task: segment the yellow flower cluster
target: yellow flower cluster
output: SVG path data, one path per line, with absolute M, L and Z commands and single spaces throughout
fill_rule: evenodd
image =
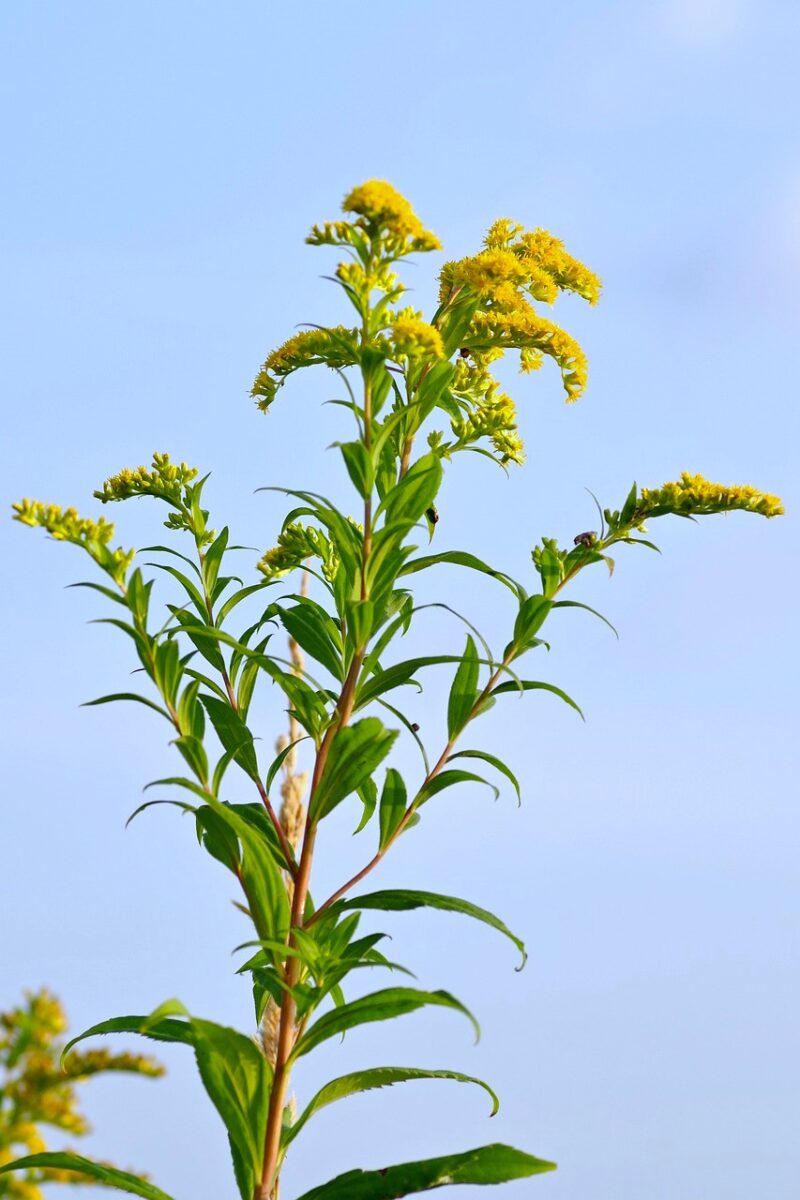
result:
M 396 256 L 416 251 L 441 250 L 439 239 L 422 224 L 408 200 L 386 181 L 370 180 L 352 189 L 342 201 L 343 212 L 357 214 L 354 222 L 343 221 L 331 222 L 314 227 L 306 240 L 311 244 L 357 244 L 360 230 L 370 238 L 381 238 Z
M 189 467 L 185 462 L 178 465 L 171 462 L 168 454 L 155 452 L 153 457 L 151 469 L 141 466 L 134 469 L 124 469 L 105 481 L 101 490 L 95 491 L 94 496 L 103 502 L 120 501 L 136 496 L 147 495 L 161 498 L 172 504 L 179 506 L 184 502 L 184 488 L 198 476 L 198 469 Z
M 26 994 L 24 1003 L 0 1015 L 0 1166 L 9 1163 L 25 1155 L 44 1152 L 48 1148 L 38 1126 L 46 1124 L 80 1137 L 89 1132 L 88 1123 L 77 1108 L 76 1082 L 103 1071 L 128 1071 L 153 1077 L 163 1074 L 162 1066 L 151 1058 L 129 1053 L 115 1054 L 104 1050 L 70 1054 L 65 1072 L 60 1068 L 61 1038 L 68 1024 L 58 999 L 45 990 Z M 75 1173 L 53 1168 L 37 1168 L 17 1175 L 9 1174 L 0 1178 L 0 1195 L 10 1200 L 43 1200 L 39 1185 L 50 1182 L 76 1183 Z
M 679 481 L 665 483 L 660 489 L 643 489 L 637 503 L 636 517 L 643 520 L 649 517 L 672 513 L 691 515 L 702 515 L 735 510 L 754 512 L 769 518 L 784 514 L 784 507 L 779 497 L 761 492 L 749 485 L 728 486 L 710 482 L 700 475 L 693 475 L 683 472 Z
M 417 359 L 422 357 L 444 359 L 444 348 L 440 332 L 422 318 L 421 314 L 410 308 L 398 312 L 392 319 L 388 331 L 392 349 L 392 357 L 399 362 L 409 359 Z
M 328 537 L 319 529 L 299 523 L 292 523 L 284 528 L 279 535 L 278 544 L 263 555 L 256 567 L 269 579 L 277 579 L 300 567 L 309 557 L 320 560 L 323 574 L 328 581 L 332 582 L 337 572 L 339 561 Z
M 312 329 L 299 332 L 273 351 L 266 359 L 253 384 L 251 395 L 258 398 L 257 405 L 261 411 L 266 411 L 286 377 L 302 367 L 318 364 L 325 364 L 335 369 L 351 365 L 358 361 L 358 332 L 340 325 L 333 328 Z
M 114 534 L 114 525 L 101 518 L 96 522 L 79 516 L 74 508 L 63 509 L 59 506 L 24 498 L 12 505 L 15 519 L 28 526 L 44 528 L 54 539 L 69 542 L 85 549 L 97 563 L 121 585 L 136 551 L 123 551 L 120 547 L 112 550 L 107 546 Z
M 484 240 L 487 248 L 510 249 L 531 271 L 531 278 L 544 288 L 548 295 L 534 296 L 538 299 L 554 300 L 558 290 L 571 291 L 581 296 L 592 304 L 596 304 L 600 295 L 602 284 L 598 276 L 577 259 L 566 251 L 563 242 L 542 228 L 526 232 L 521 225 L 502 217 L 491 226 Z
M 539 369 L 543 354 L 553 358 L 560 367 L 568 401 L 575 401 L 586 388 L 587 358 L 574 338 L 535 311 L 531 300 L 553 303 L 560 291 L 573 291 L 594 304 L 599 296 L 601 284 L 597 276 L 565 250 L 562 242 L 543 229 L 530 231 L 504 217 L 493 224 L 484 240 L 484 249 L 475 255 L 445 264 L 440 275 L 440 300 L 444 310 L 466 290 L 477 298 L 477 307 L 462 340 L 463 351 L 470 351 L 474 368 L 480 371 L 507 350 L 518 348 L 523 372 Z

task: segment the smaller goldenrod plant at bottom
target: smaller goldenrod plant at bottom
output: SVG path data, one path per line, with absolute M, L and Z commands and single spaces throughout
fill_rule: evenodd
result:
M 510 941 L 525 962 L 524 941 L 505 921 L 473 900 L 422 887 L 364 888 L 402 837 L 405 845 L 425 834 L 425 815 L 445 790 L 522 788 L 513 769 L 476 738 L 484 713 L 515 698 L 556 699 L 581 713 L 576 701 L 537 669 L 568 608 L 600 615 L 572 596 L 583 571 L 625 546 L 650 546 L 647 523 L 670 514 L 691 519 L 738 510 L 771 518 L 783 512 L 779 499 L 749 486 L 726 486 L 689 473 L 656 489 L 632 486 L 618 508 L 599 508 L 598 527 L 559 540 L 531 534 L 532 558 L 516 569 L 481 560 L 471 546 L 447 545 L 448 475 L 468 452 L 510 471 L 525 461 L 517 409 L 493 373 L 496 362 L 514 352 L 523 375 L 555 368 L 569 404 L 585 393 L 587 358 L 575 340 L 540 310 L 568 291 L 594 305 L 601 281 L 552 235 L 503 218 L 493 224 L 477 253 L 442 266 L 438 307 L 428 316 L 404 305 L 399 269 L 407 255 L 437 250 L 440 242 L 389 183 L 372 180 L 345 197 L 344 218 L 313 227 L 308 242 L 342 252 L 333 279 L 353 313 L 350 323 L 296 332 L 266 357 L 252 388 L 259 409 L 266 413 L 296 371 L 324 366 L 349 428 L 335 448 L 350 499 L 342 508 L 300 481 L 266 481 L 288 499 L 285 517 L 245 579 L 228 526 L 212 530 L 198 470 L 159 452 L 150 466 L 121 470 L 94 493 L 104 505 L 146 497 L 166 506 L 165 527 L 183 539 L 181 546 L 150 545 L 148 562 L 135 567 L 133 552 L 111 548 L 114 526 L 31 500 L 15 505 L 16 519 L 85 550 L 103 574 L 86 584 L 112 606 L 110 622 L 130 639 L 143 686 L 91 702 L 130 701 L 147 706 L 166 728 L 178 765 L 136 813 L 161 802 L 190 814 L 199 845 L 228 875 L 247 926 L 238 974 L 248 981 L 253 1003 L 252 1027 L 245 1033 L 200 1017 L 175 999 L 149 1013 L 103 1019 L 67 1046 L 91 1037 L 124 1031 L 192 1048 L 203 1085 L 226 1128 L 240 1200 L 277 1200 L 285 1163 L 320 1110 L 356 1094 L 408 1083 L 482 1088 L 492 1115 L 500 1104 L 489 1083 L 439 1062 L 381 1065 L 344 1073 L 295 1100 L 295 1064 L 344 1034 L 426 1008 L 477 1020 L 449 991 L 412 982 L 402 965 L 388 958 L 374 914 L 428 908 L 477 920 Z M 390 1200 L 453 1184 L 497 1184 L 550 1172 L 556 1164 L 498 1140 L 463 1151 L 390 1165 L 369 1163 L 306 1190 L 301 1200 Z M 416 577 L 443 566 L 480 575 L 496 590 L 497 645 L 443 597 L 432 604 L 417 601 Z M 0 1178 L 54 1167 L 155 1200 L 170 1200 L 149 1181 L 66 1152 L 54 1157 L 19 1136 L 12 1149 L 32 1151 L 0 1167 Z M 341 806 L 350 811 L 360 844 L 367 843 L 361 868 L 325 895 L 316 874 L 323 824 Z M 288 736 L 262 729 L 250 706 L 257 687 L 279 689 L 288 717 Z M 438 674 L 446 676 L 439 721 L 421 732 L 407 698 Z M 404 648 L 410 629 L 423 640 L 430 608 L 448 613 L 456 640 Z M 155 571 L 173 588 L 164 614 L 151 613 Z M 369 1156 L 362 1125 L 353 1123 L 353 1152 Z M 373 991 L 368 979 L 389 972 L 391 981 Z
M 9 1200 L 43 1200 L 42 1185 L 55 1182 L 76 1183 L 76 1174 L 59 1166 L 45 1164 L 51 1131 L 59 1131 L 71 1137 L 81 1137 L 92 1131 L 78 1104 L 77 1085 L 97 1075 L 120 1072 L 156 1078 L 164 1073 L 163 1066 L 152 1057 L 124 1052 L 113 1053 L 107 1049 L 75 1052 L 65 1069 L 60 1062 L 67 1025 L 64 1011 L 58 999 L 45 989 L 26 993 L 22 1004 L 0 1013 L 0 1167 L 13 1162 L 25 1154 L 38 1156 L 40 1164 L 19 1173 L 0 1175 L 0 1197 Z M 82 1182 L 95 1182 L 90 1177 Z

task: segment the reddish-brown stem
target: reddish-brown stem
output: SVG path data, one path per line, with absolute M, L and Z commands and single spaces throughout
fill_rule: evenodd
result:
M 458 737 L 454 737 L 449 740 L 436 763 L 426 776 L 416 796 L 408 806 L 396 829 L 387 843 L 365 866 L 337 890 L 322 904 L 316 910 L 306 923 L 306 927 L 311 925 L 338 900 L 370 873 L 382 860 L 388 851 L 404 830 L 419 804 L 419 797 L 424 789 L 440 772 L 446 764 Z M 464 727 L 471 721 L 487 698 L 511 659 L 507 655 L 477 697 L 467 718 Z
M 291 992 L 297 982 L 300 968 L 299 961 L 291 954 L 285 964 L 286 989 L 282 1000 L 274 1070 L 266 1125 L 262 1176 L 260 1188 L 256 1191 L 255 1200 L 268 1200 L 272 1192 L 280 1149 L 280 1135 L 289 1077 L 291 1055 L 296 1039 L 295 1025 L 296 1003 Z M 363 654 L 357 654 L 354 658 L 341 692 L 335 717 L 324 736 L 317 755 L 313 773 L 302 850 L 294 885 L 288 946 L 294 946 L 293 929 L 302 926 L 304 909 L 308 892 L 316 831 L 316 820 L 313 814 L 314 796 L 325 767 L 335 733 L 347 724 L 352 713 Z

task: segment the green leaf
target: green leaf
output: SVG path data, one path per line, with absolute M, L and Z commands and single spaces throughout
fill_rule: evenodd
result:
M 354 832 L 356 834 L 362 831 L 369 822 L 375 810 L 378 798 L 377 793 L 377 787 L 372 778 L 370 777 L 363 781 L 357 790 L 358 795 L 362 802 L 363 806 L 363 810 L 361 818 Z
M 184 735 L 174 740 L 174 742 L 184 759 L 203 784 L 207 783 L 208 777 L 208 762 L 203 743 L 193 736 Z
M 527 646 L 544 623 L 551 609 L 552 601 L 539 594 L 534 594 L 522 601 L 515 623 L 513 637 L 513 642 L 522 647 Z
M 437 655 L 409 659 L 393 665 L 384 670 L 378 671 L 360 687 L 355 708 L 362 707 L 384 693 L 410 682 L 417 670 L 427 666 L 462 662 L 461 655 Z
M 180 571 L 172 565 L 152 562 L 147 565 L 166 572 L 174 577 L 181 584 L 203 621 L 207 620 L 207 612 L 204 599 L 197 586 Z
M 473 1084 L 485 1090 L 492 1100 L 491 1117 L 499 1110 L 499 1099 L 493 1090 L 483 1080 L 457 1072 L 401 1067 L 380 1067 L 355 1072 L 337 1078 L 324 1085 L 311 1100 L 295 1123 L 285 1131 L 284 1143 L 287 1147 L 314 1114 L 328 1105 L 351 1095 L 407 1081 L 435 1079 L 442 1079 Z
M 290 911 L 285 882 L 266 828 L 258 828 L 237 809 L 220 801 L 216 797 L 208 795 L 205 802 L 236 834 L 242 845 L 241 875 L 253 922 L 260 938 L 281 941 L 285 938 L 290 923 Z
M 448 735 L 451 742 L 466 724 L 476 700 L 479 674 L 479 663 L 476 648 L 472 637 L 468 634 L 464 654 L 455 675 L 449 696 L 447 715 Z
M 405 784 L 399 772 L 394 768 L 388 768 L 386 774 L 380 800 L 379 817 L 379 848 L 382 852 L 391 840 L 407 808 L 407 793 Z
M 368 451 L 361 440 L 348 443 L 338 443 L 347 470 L 351 480 L 360 496 L 365 499 L 370 496 L 374 483 L 374 469 L 372 460 Z
M 415 573 L 426 569 L 431 566 L 439 564 L 459 565 L 488 575 L 496 579 L 510 589 L 515 595 L 519 596 L 519 586 L 508 576 L 503 573 L 492 568 L 475 555 L 462 551 L 447 551 L 441 553 L 413 559 L 406 563 L 399 572 L 400 576 Z
M 273 1070 L 253 1040 L 233 1029 L 191 1016 L 186 1021 L 159 1015 L 165 1012 L 186 1012 L 180 1002 L 168 1002 L 149 1016 L 132 1016 L 113 1018 L 95 1025 L 68 1043 L 64 1055 L 78 1042 L 92 1036 L 117 1032 L 137 1033 L 155 1040 L 188 1044 L 194 1048 L 199 1073 L 205 1089 L 227 1128 L 241 1200 L 251 1200 L 260 1177 L 263 1151 L 261 1132 L 265 1123 Z
M 55 1168 L 76 1173 L 102 1185 L 115 1188 L 142 1197 L 146 1200 L 172 1200 L 167 1194 L 149 1182 L 130 1173 L 105 1164 L 96 1162 L 70 1151 L 43 1152 L 23 1157 L 0 1167 L 0 1175 L 13 1171 L 49 1168 Z
M 214 591 L 222 561 L 227 545 L 230 531 L 225 526 L 204 553 L 201 570 L 206 592 L 211 595 Z
M 418 459 L 411 467 L 398 485 L 389 491 L 379 507 L 376 517 L 383 509 L 386 514 L 386 525 L 399 522 L 417 522 L 433 503 L 442 481 L 442 467 L 440 458 L 432 453 L 427 453 Z
M 117 693 L 104 696 L 82 704 L 82 707 L 94 706 L 119 701 L 132 701 L 140 703 L 148 707 L 157 712 L 171 722 L 171 718 L 168 712 L 163 708 L 154 702 L 137 694 L 131 693 Z
M 397 736 L 397 731 L 388 731 L 377 717 L 368 717 L 337 731 L 333 738 L 325 769 L 311 799 L 310 812 L 312 819 L 319 820 L 330 813 L 345 797 L 357 790 L 364 780 L 370 777 L 389 752 Z
M 421 788 L 417 800 L 418 805 L 423 803 L 439 792 L 459 783 L 474 782 L 480 783 L 491 788 L 495 795 L 496 800 L 499 796 L 499 789 L 480 776 L 472 772 L 454 768 L 441 771 Z
M 340 902 L 341 909 L 393 911 L 408 911 L 422 907 L 461 914 L 484 923 L 499 932 L 514 944 L 522 956 L 521 967 L 525 965 L 527 954 L 524 943 L 494 914 L 464 899 L 426 891 L 403 889 L 389 889 L 351 898 Z
M 604 616 L 598 611 L 585 603 L 574 601 L 565 600 L 553 602 L 553 609 L 568 607 L 582 609 L 595 616 L 608 626 L 617 638 L 619 638 L 618 632 L 614 625 Z
M 497 1184 L 554 1170 L 556 1165 L 501 1144 L 493 1144 L 467 1152 L 401 1164 L 377 1170 L 352 1170 L 305 1193 L 299 1200 L 398 1200 L 402 1197 L 450 1184 Z
M 458 758 L 475 758 L 483 760 L 494 767 L 510 781 L 515 790 L 518 801 L 521 805 L 521 794 L 519 782 L 508 766 L 495 756 L 487 752 L 478 750 L 464 750 L 450 755 L 447 761 L 450 762 Z
M 480 1034 L 479 1026 L 469 1010 L 447 992 L 442 990 L 431 992 L 410 988 L 397 987 L 382 990 L 357 999 L 319 1017 L 298 1041 L 292 1057 L 296 1059 L 308 1053 L 323 1042 L 354 1027 L 368 1023 L 387 1020 L 416 1011 L 425 1006 L 441 1006 L 451 1008 L 464 1014 L 470 1021 L 478 1038 Z
M 338 634 L 329 616 L 313 602 L 304 599 L 295 606 L 285 609 L 281 608 L 277 610 L 288 634 L 312 657 L 319 662 L 337 679 L 341 681 L 343 677 L 343 669 L 340 643 L 337 646 Z M 332 635 L 336 634 L 336 641 Z
M 239 715 L 226 703 L 216 698 L 202 694 L 199 698 L 205 708 L 224 750 L 229 753 L 250 778 L 258 783 L 260 777 L 252 734 Z
M 507 681 L 495 687 L 490 694 L 494 696 L 509 692 L 519 692 L 533 690 L 545 690 L 557 696 L 578 712 L 581 718 L 585 720 L 584 714 L 576 702 L 564 691 L 554 685 L 538 681 L 520 680 L 519 682 Z

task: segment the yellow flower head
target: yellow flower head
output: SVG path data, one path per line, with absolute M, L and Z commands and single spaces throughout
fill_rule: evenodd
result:
M 252 395 L 259 398 L 257 404 L 261 411 L 266 411 L 286 377 L 297 370 L 310 365 L 323 364 L 336 368 L 352 365 L 358 360 L 358 334 L 356 330 L 339 326 L 332 328 L 312 329 L 299 332 L 273 351 L 267 358 L 258 374 L 251 390 Z
M 184 461 L 179 465 L 171 462 L 168 454 L 155 452 L 150 470 L 143 466 L 132 469 L 125 469 L 105 480 L 102 489 L 93 494 L 104 503 L 125 500 L 135 496 L 148 495 L 163 499 L 172 504 L 179 506 L 185 501 L 184 490 L 198 475 L 198 469 L 189 467 Z
M 769 518 L 783 514 L 785 510 L 779 497 L 761 492 L 749 485 L 728 486 L 710 482 L 700 475 L 693 475 L 683 472 L 679 481 L 666 483 L 657 489 L 643 489 L 637 503 L 636 516 L 640 520 L 670 513 L 689 515 L 702 515 L 735 510 L 754 512 Z
M 74 508 L 64 508 L 25 498 L 12 505 L 15 519 L 28 526 L 44 528 L 56 540 L 69 542 L 85 549 L 97 563 L 113 577 L 118 584 L 122 585 L 128 569 L 135 555 L 135 551 L 123 551 L 120 547 L 112 550 L 107 546 L 114 534 L 114 525 L 101 518 L 96 522 L 79 516 Z
M 342 201 L 343 212 L 356 214 L 356 220 L 351 223 L 346 221 L 331 222 L 314 227 L 306 240 L 311 244 L 345 244 L 354 242 L 353 230 L 366 232 L 370 238 L 380 237 L 384 239 L 390 252 L 397 256 L 416 251 L 438 250 L 442 247 L 438 238 L 421 223 L 408 200 L 386 181 L 370 180 L 352 189 Z
M 441 335 L 437 329 L 428 323 L 412 309 L 407 309 L 395 314 L 388 331 L 393 350 L 392 357 L 397 361 L 422 357 L 444 359 L 444 348 Z

